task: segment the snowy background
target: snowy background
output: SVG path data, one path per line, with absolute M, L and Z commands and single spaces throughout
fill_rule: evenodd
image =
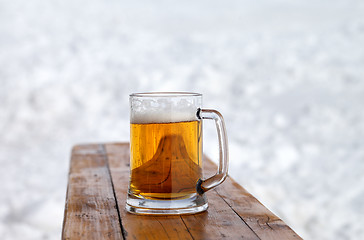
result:
M 205 107 L 219 109 L 225 117 L 229 136 L 231 163 L 230 174 L 305 239 L 364 239 L 364 1 L 356 0 L 311 1 L 265 0 L 251 1 L 245 0 L 171 1 L 163 0 L 130 2 L 113 0 L 56 0 L 52 1 L 0 0 L 0 236 L 1 240 L 20 239 L 60 239 L 71 146 L 78 143 L 96 142 L 129 141 L 129 124 L 128 93 L 144 91 L 193 91 L 203 93 Z M 212 157 L 217 156 L 214 130 L 207 124 L 205 131 L 205 152 Z

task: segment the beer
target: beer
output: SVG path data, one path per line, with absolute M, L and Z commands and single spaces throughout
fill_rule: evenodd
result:
M 198 179 L 202 177 L 202 127 L 200 121 L 195 120 L 193 121 L 150 123 L 131 123 L 130 131 L 131 139 L 131 171 L 129 193 L 143 198 L 161 200 L 182 199 L 187 198 L 196 193 L 196 186 Z

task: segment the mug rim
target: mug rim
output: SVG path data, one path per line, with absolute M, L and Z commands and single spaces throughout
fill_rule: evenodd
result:
M 141 92 L 137 93 L 133 93 L 128 96 L 132 97 L 201 97 L 202 95 L 203 94 L 192 92 Z

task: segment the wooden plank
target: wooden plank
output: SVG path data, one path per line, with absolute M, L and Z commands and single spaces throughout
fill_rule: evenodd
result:
M 265 207 L 254 197 L 232 179 L 228 177 L 225 182 L 224 187 L 219 187 L 214 190 L 229 204 L 232 210 L 239 215 L 259 237 L 261 239 L 275 239 L 279 240 L 288 239 L 301 239 L 295 232 L 280 219 Z
M 279 218 L 270 211 L 253 196 L 237 183 L 229 176 L 228 177 L 223 184 L 223 185 L 213 189 L 230 207 L 257 235 L 261 239 L 297 239 L 303 239 L 297 234 Z M 213 172 L 215 168 L 214 164 L 206 164 L 204 169 L 208 172 Z
M 107 166 L 107 162 L 105 157 L 105 153 L 101 145 L 85 145 L 73 147 L 72 154 L 69 177 L 63 226 L 62 239 L 123 239 L 121 228 L 112 186 L 111 180 Z
M 189 230 L 195 239 L 260 239 L 231 209 L 221 197 L 217 195 L 215 191 L 211 191 L 207 193 L 209 205 L 208 211 L 198 214 L 193 215 L 181 216 Z
M 228 204 L 218 195 L 212 191 L 208 192 L 209 211 L 193 215 L 171 216 L 138 216 L 127 213 L 124 209 L 125 205 L 128 179 L 129 173 L 129 145 L 121 144 L 115 144 L 111 145 L 107 144 L 106 149 L 108 156 L 110 170 L 115 187 L 116 197 L 117 197 L 123 225 L 127 233 L 125 234 L 128 239 L 161 239 L 219 239 L 259 239 L 257 235 L 253 232 L 239 216 L 233 212 Z M 216 169 L 205 174 L 211 175 L 217 169 L 210 160 L 205 159 L 205 165 L 212 167 Z
M 125 207 L 129 177 L 129 144 L 107 144 L 105 145 L 89 145 L 77 146 L 73 149 L 69 180 L 62 239 L 205 239 L 302 239 L 280 219 L 272 213 L 242 187 L 229 177 L 222 185 L 208 192 L 209 209 L 205 212 L 193 215 L 171 216 L 138 216 L 126 212 Z M 206 158 L 204 162 L 204 169 L 205 177 L 214 174 L 216 170 L 216 165 Z

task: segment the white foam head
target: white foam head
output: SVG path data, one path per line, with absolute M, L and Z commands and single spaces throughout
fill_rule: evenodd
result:
M 188 96 L 186 97 L 176 97 L 172 98 L 164 97 L 142 97 L 140 98 L 136 97 L 131 99 L 131 109 L 130 122 L 133 123 L 145 124 L 146 123 L 163 123 L 178 122 L 198 120 L 196 115 L 197 111 L 201 106 L 201 96 L 195 97 Z

